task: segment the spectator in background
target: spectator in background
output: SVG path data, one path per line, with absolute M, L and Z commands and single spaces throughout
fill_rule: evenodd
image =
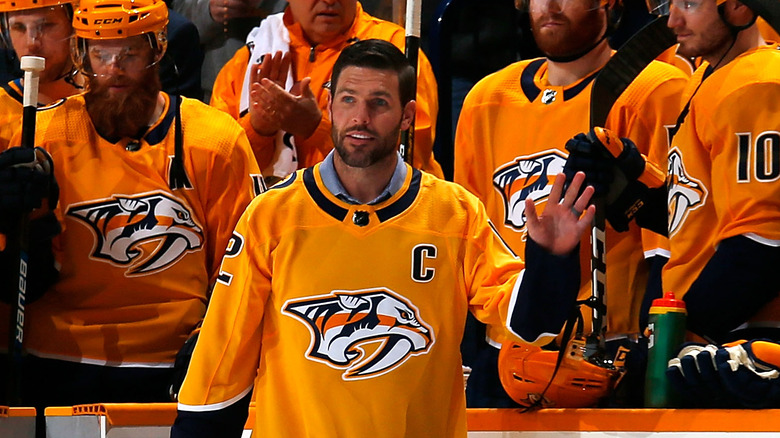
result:
M 199 33 L 201 46 L 205 52 L 201 71 L 200 84 L 201 94 L 203 102 L 209 102 L 214 82 L 220 70 L 246 42 L 247 35 L 255 27 L 269 14 L 283 11 L 287 2 L 284 0 L 168 0 L 169 7 L 176 11 L 194 23 Z M 193 45 L 191 40 L 188 44 Z
M 327 113 L 327 86 L 333 65 L 341 50 L 356 41 L 373 38 L 389 41 L 401 49 L 405 46 L 405 32 L 401 26 L 375 18 L 364 11 L 357 0 L 292 0 L 283 13 L 268 16 L 249 36 L 247 46 L 239 50 L 220 72 L 211 95 L 211 105 L 228 113 L 239 121 L 246 131 L 264 175 L 277 180 L 297 169 L 311 166 L 322 160 L 333 147 L 330 131 L 330 118 Z M 438 104 L 436 81 L 427 58 L 421 51 L 418 71 L 413 166 L 441 177 L 442 172 L 432 153 Z

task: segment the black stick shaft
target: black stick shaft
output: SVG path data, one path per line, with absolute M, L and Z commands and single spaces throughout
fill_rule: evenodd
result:
M 19 274 L 13 287 L 17 290 L 16 299 L 14 305 L 10 306 L 10 323 L 9 356 L 10 362 L 7 400 L 9 405 L 21 405 L 20 376 L 24 337 L 24 330 L 26 303 L 26 291 L 28 279 L 29 264 L 29 221 L 27 215 L 22 215 L 18 224 L 18 239 L 16 243 L 19 255 L 18 262 Z M 21 67 L 24 72 L 23 109 L 21 140 L 21 147 L 34 149 L 35 142 L 36 117 L 38 97 L 39 73 L 43 70 L 45 62 L 44 58 L 30 56 L 26 56 L 21 58 Z
M 415 69 L 415 96 L 417 88 L 416 73 L 418 69 L 418 65 L 421 13 L 421 0 L 407 0 L 406 5 L 406 20 L 405 27 L 406 31 L 405 48 L 405 54 L 410 64 Z M 401 142 L 401 152 L 403 160 L 413 166 L 414 148 L 414 128 L 415 124 L 413 120 L 409 128 L 402 133 Z

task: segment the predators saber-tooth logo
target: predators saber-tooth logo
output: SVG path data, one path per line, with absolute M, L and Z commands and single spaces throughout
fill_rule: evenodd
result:
M 121 266 L 129 266 L 125 276 L 145 275 L 165 269 L 180 259 L 185 253 L 201 249 L 204 238 L 202 228 L 195 223 L 190 212 L 181 201 L 162 192 L 154 192 L 129 196 L 116 195 L 111 198 L 97 201 L 91 201 L 70 206 L 67 211 L 67 215 L 76 218 L 91 228 L 95 237 L 95 244 L 90 258 L 106 261 Z
M 668 189 L 669 227 L 669 234 L 670 236 L 678 230 L 690 212 L 704 205 L 707 195 L 707 191 L 700 181 L 693 178 L 686 172 L 682 155 L 677 148 L 673 148 L 669 151 L 668 158 L 668 171 L 669 185 Z
M 525 206 L 525 199 L 530 198 L 536 203 L 546 200 L 550 193 L 556 175 L 562 171 L 566 161 L 566 157 L 562 152 L 555 150 L 548 150 L 533 155 L 517 157 L 514 162 L 508 163 L 494 172 L 493 183 L 496 188 L 502 195 L 504 202 L 504 210 L 505 214 L 504 223 L 518 230 L 524 230 L 526 225 Z
M 355 380 L 375 377 L 391 371 L 404 363 L 413 355 L 425 354 L 435 342 L 433 331 L 422 320 L 416 307 L 405 298 L 385 288 L 377 288 L 357 291 L 334 291 L 327 295 L 309 297 L 287 301 L 282 308 L 283 313 L 304 323 L 310 331 L 311 341 L 306 355 L 308 359 L 324 363 L 333 368 L 345 370 L 341 377 L 345 380 Z

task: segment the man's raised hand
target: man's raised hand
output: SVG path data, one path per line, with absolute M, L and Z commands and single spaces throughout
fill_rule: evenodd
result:
M 536 207 L 533 200 L 529 198 L 525 199 L 528 233 L 530 238 L 551 253 L 558 255 L 567 254 L 573 250 L 580 241 L 583 233 L 590 227 L 595 214 L 595 206 L 588 204 L 595 190 L 589 186 L 584 189 L 581 195 L 577 196 L 585 177 L 584 173 L 578 171 L 564 194 L 563 187 L 566 179 L 563 173 L 557 175 L 541 216 L 537 214 Z

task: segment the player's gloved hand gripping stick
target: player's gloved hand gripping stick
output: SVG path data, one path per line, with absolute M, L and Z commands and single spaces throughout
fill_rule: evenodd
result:
M 594 128 L 604 126 L 614 103 L 641 71 L 663 52 L 676 43 L 676 37 L 667 26 L 668 16 L 660 16 L 639 31 L 620 48 L 610 59 L 595 79 L 591 91 L 590 123 L 591 131 L 587 134 L 589 142 L 601 142 Z M 593 307 L 593 331 L 586 344 L 586 357 L 590 357 L 592 362 L 604 366 L 610 366 L 611 359 L 605 358 L 604 336 L 606 327 L 601 309 L 604 309 L 604 294 L 606 287 L 606 244 L 605 240 L 606 222 L 606 205 L 604 196 L 600 196 L 593 202 L 596 206 L 596 214 L 591 234 L 591 246 L 592 300 L 596 301 Z

